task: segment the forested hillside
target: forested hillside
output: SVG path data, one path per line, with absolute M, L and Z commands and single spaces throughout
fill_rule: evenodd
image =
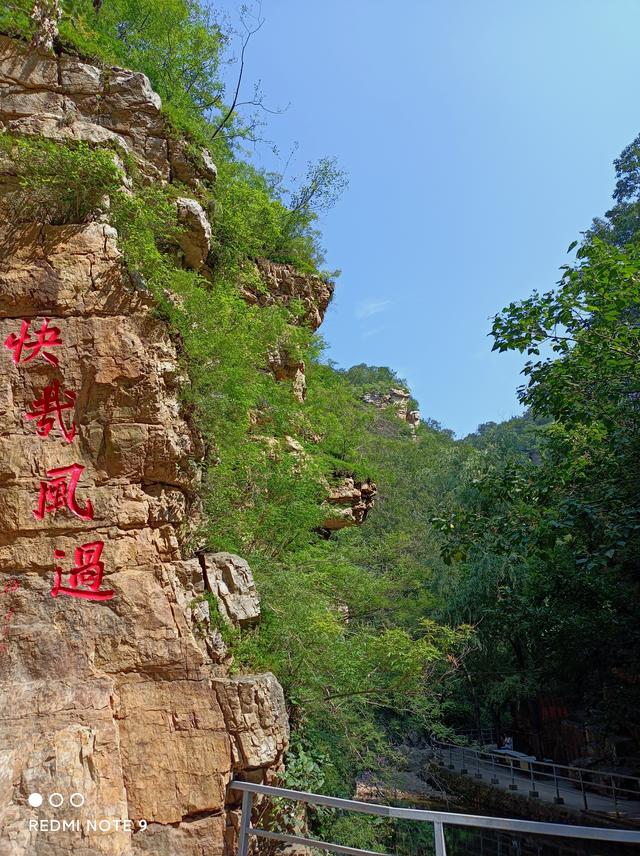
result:
M 494 350 L 517 350 L 528 356 L 520 398 L 527 414 L 498 425 L 491 422 L 461 441 L 429 418 L 416 427 L 405 414 L 418 409 L 407 393 L 401 413 L 389 392 L 408 388 L 392 369 L 360 365 L 344 371 L 329 362 L 303 302 L 268 303 L 255 263 L 283 263 L 332 290 L 335 277 L 324 270 L 317 217 L 337 200 L 347 180 L 331 157 L 309 166 L 306 180 L 294 186 L 253 166 L 247 147 L 256 126 L 220 77 L 231 37 L 193 0 L 73 0 L 62 2 L 52 49 L 75 52 L 107 68 L 116 64 L 144 72 L 159 95 L 175 138 L 187 140 L 187 156 L 201 168 L 203 147 L 215 162 L 218 178 L 194 191 L 211 228 L 211 249 L 199 270 L 185 268 L 175 253 L 182 231 L 175 212 L 180 184 L 154 181 L 114 147 L 2 132 L 0 156 L 11 163 L 16 183 L 7 201 L 10 216 L 63 225 L 100 217 L 115 228 L 122 257 L 137 286 L 154 296 L 158 316 L 171 328 L 188 380 L 181 396 L 206 446 L 197 523 L 186 539 L 191 555 L 224 550 L 248 559 L 262 603 L 262 620 L 256 627 L 232 628 L 209 605 L 238 671 L 272 670 L 284 688 L 293 736 L 283 783 L 349 796 L 363 771 L 394 767 L 394 749 L 411 736 L 490 725 L 522 735 L 522 749 L 550 755 L 557 733 L 542 733 L 536 712 L 546 698 L 559 699 L 569 718 L 598 732 L 604 758 L 607 738 L 627 740 L 616 761 L 634 767 L 639 754 L 640 398 L 640 244 L 640 140 L 628 147 L 617 163 L 616 206 L 574 245 L 557 287 L 506 307 L 493 322 Z M 330 493 L 345 485 L 377 485 L 377 494 L 356 525 L 338 524 Z M 24 40 L 33 37 L 32 2 L 16 0 L 0 10 L 0 31 Z M 342 833 L 361 846 L 382 846 L 389 831 L 365 821 Z M 306 390 L 296 389 L 290 367 L 303 374 Z M 57 19 L 55 1 L 38 4 Z M 267 369 L 277 351 L 281 372 Z M 316 819 L 326 827 L 343 821 Z

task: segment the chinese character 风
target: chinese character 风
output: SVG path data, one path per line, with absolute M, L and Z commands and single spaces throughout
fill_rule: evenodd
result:
M 76 516 L 82 520 L 91 520 L 93 516 L 92 502 L 88 499 L 83 509 L 78 504 L 75 497 L 76 488 L 84 467 L 76 463 L 70 466 L 60 467 L 46 471 L 47 481 L 41 481 L 38 503 L 38 508 L 32 512 L 36 519 L 42 520 L 46 513 L 51 513 L 60 508 L 67 508 Z

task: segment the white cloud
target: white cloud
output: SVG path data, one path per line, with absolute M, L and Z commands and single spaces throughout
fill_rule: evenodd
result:
M 387 328 L 383 326 L 372 329 L 366 330 L 361 333 L 361 338 L 365 339 L 379 334 L 383 332 Z
M 371 300 L 367 301 L 362 301 L 357 304 L 355 311 L 356 318 L 361 319 L 365 319 L 382 312 L 391 304 L 391 300 Z

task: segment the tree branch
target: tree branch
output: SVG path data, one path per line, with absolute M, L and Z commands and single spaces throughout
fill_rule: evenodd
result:
M 225 115 L 214 131 L 211 138 L 213 140 L 222 130 L 230 120 L 238 105 L 239 94 L 244 71 L 245 59 L 245 52 L 251 37 L 261 29 L 264 23 L 264 19 L 260 20 L 261 10 L 261 4 L 259 5 L 257 19 L 258 23 L 253 29 L 249 29 L 243 21 L 247 33 L 242 43 L 240 58 L 240 66 L 233 99 L 231 104 Z

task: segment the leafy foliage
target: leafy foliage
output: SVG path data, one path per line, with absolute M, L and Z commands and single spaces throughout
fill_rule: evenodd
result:
M 105 194 L 115 191 L 121 183 L 122 170 L 117 163 L 114 152 L 102 149 L 94 149 L 83 143 L 60 145 L 48 140 L 41 139 L 18 138 L 5 134 L 0 136 L 0 156 L 10 160 L 18 185 L 14 191 L 4 195 L 3 204 L 9 210 L 12 222 L 38 221 L 56 224 L 82 221 L 90 214 L 96 212 L 104 201 Z
M 316 220 L 346 186 L 344 176 L 330 157 L 310 166 L 300 186 L 287 190 L 281 176 L 265 173 L 244 160 L 239 145 L 247 129 L 233 107 L 227 134 L 216 131 L 229 106 L 220 74 L 230 37 L 195 0 L 105 0 L 98 14 L 89 0 L 67 0 L 61 27 L 62 42 L 109 65 L 116 62 L 144 71 L 161 95 L 174 134 L 186 134 L 194 157 L 206 145 L 219 165 L 217 186 L 199 195 L 212 220 L 211 277 L 180 269 L 173 254 L 179 231 L 174 202 L 179 188 L 148 185 L 111 151 L 0 136 L 1 155 L 15 164 L 16 196 L 27 219 L 75 223 L 107 211 L 134 284 L 149 291 L 176 339 L 188 379 L 183 391 L 185 409 L 201 430 L 207 449 L 202 481 L 204 519 L 193 546 L 241 553 L 253 567 L 264 611 L 260 626 L 240 632 L 218 624 L 234 654 L 236 668 L 273 670 L 285 688 L 295 737 L 283 783 L 351 795 L 355 777 L 364 770 L 395 764 L 393 746 L 407 735 L 492 720 L 499 724 L 540 693 L 556 692 L 583 710 L 589 722 L 633 733 L 638 702 L 640 506 L 639 501 L 640 324 L 639 145 L 636 139 L 617 162 L 616 206 L 589 231 L 555 289 L 509 305 L 493 320 L 494 349 L 528 354 L 520 395 L 528 415 L 499 425 L 487 424 L 461 443 L 429 420 L 414 435 L 391 409 L 364 404 L 363 395 L 407 386 L 391 369 L 361 364 L 343 372 L 322 359 L 322 344 L 286 309 L 249 307 L 240 297 L 242 285 L 255 280 L 253 260 L 262 256 L 316 273 L 323 263 Z M 326 537 L 320 532 L 328 483 L 348 473 L 378 481 L 378 504 L 365 525 Z M 370 818 L 357 821 L 328 813 L 311 819 L 316 826 L 354 846 L 410 851 L 411 832 Z M 306 363 L 310 394 L 301 404 L 265 368 L 267 352 L 283 343 Z M 29 35 L 28 4 L 18 1 L 0 12 L 0 28 Z M 120 190 L 123 169 L 129 172 L 131 191 Z M 427 853 L 430 841 L 412 842 Z
M 199 275 L 176 268 L 171 255 L 162 249 L 176 239 L 175 210 L 165 191 L 142 186 L 133 194 L 114 194 L 110 211 L 129 270 L 155 295 L 160 311 L 179 335 L 190 383 L 184 395 L 209 445 L 208 465 L 203 481 L 206 516 L 201 534 L 208 548 L 238 552 L 250 560 L 262 598 L 263 618 L 258 628 L 229 637 L 239 667 L 274 671 L 286 690 L 301 751 L 326 759 L 323 774 L 332 790 L 343 792 L 358 770 L 377 764 L 390 730 L 400 731 L 411 718 L 417 728 L 430 728 L 439 718 L 437 685 L 452 671 L 452 659 L 466 644 L 470 630 L 436 625 L 421 609 L 397 608 L 398 574 L 379 565 L 376 546 L 354 548 L 347 537 L 326 540 L 317 533 L 324 514 L 322 503 L 333 472 L 368 473 L 385 466 L 389 481 L 408 444 L 407 432 L 395 434 L 381 446 L 375 411 L 362 403 L 360 390 L 341 372 L 319 362 L 320 350 L 306 329 L 292 325 L 285 309 L 251 307 L 239 298 L 233 281 L 217 275 L 214 290 Z M 284 336 L 306 356 L 311 393 L 303 405 L 293 400 L 289 389 L 260 368 L 267 350 Z M 390 508 L 388 552 L 403 537 L 398 528 L 405 525 L 399 504 Z M 292 435 L 303 439 L 303 453 L 288 452 L 286 438 Z M 412 566 L 406 586 L 415 589 L 423 572 Z M 381 415 L 390 424 L 400 424 L 393 414 Z M 435 434 L 437 444 L 451 442 L 448 436 Z M 384 448 L 392 460 L 386 461 L 375 451 Z M 441 561 L 432 544 L 429 558 Z
M 638 696 L 635 662 L 640 652 L 638 603 L 640 530 L 639 471 L 640 428 L 640 276 L 637 229 L 628 230 L 630 198 L 638 193 L 636 140 L 616 162 L 618 207 L 584 238 L 574 265 L 565 265 L 557 289 L 511 304 L 493 320 L 494 349 L 524 351 L 530 358 L 523 371 L 527 382 L 518 393 L 531 412 L 526 419 L 482 430 L 470 441 L 483 452 L 468 469 L 446 514 L 434 519 L 444 536 L 443 555 L 455 571 L 449 581 L 446 613 L 450 620 L 469 620 L 478 626 L 478 650 L 467 662 L 475 709 L 468 717 L 492 716 L 495 723 L 541 694 L 557 693 L 589 722 L 608 731 L 634 734 Z

